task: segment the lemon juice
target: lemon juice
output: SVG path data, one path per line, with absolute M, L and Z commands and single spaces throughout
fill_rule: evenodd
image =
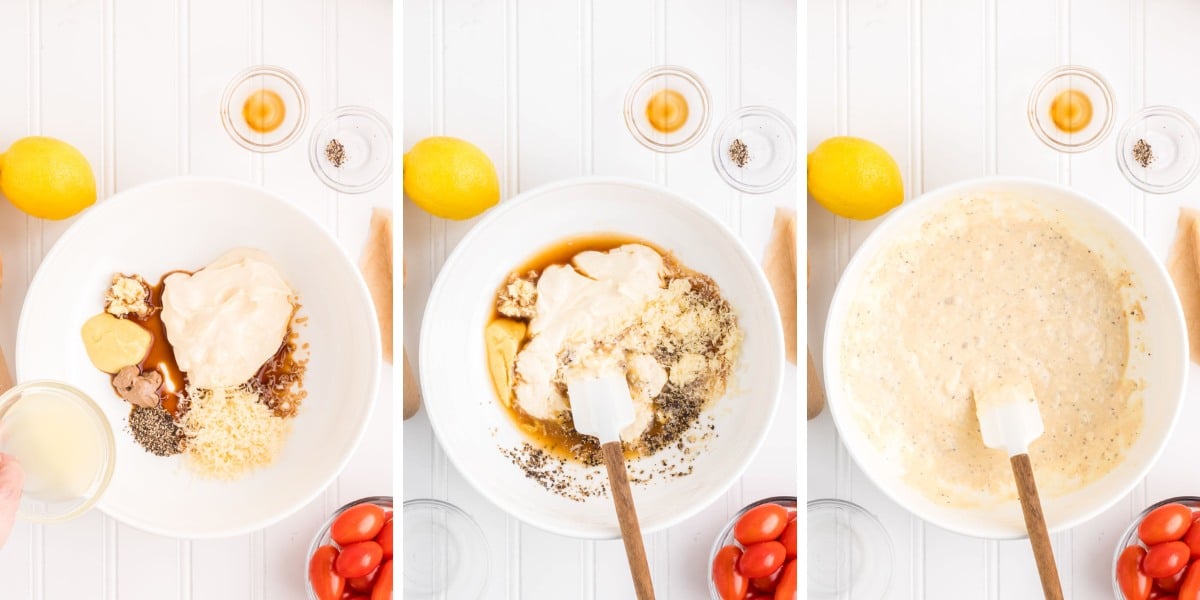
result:
M 22 465 L 26 474 L 24 494 L 28 499 L 43 502 L 66 502 L 87 496 L 105 466 L 106 449 L 103 434 L 96 415 L 76 398 L 56 389 L 27 389 L 0 414 L 0 450 L 16 458 Z

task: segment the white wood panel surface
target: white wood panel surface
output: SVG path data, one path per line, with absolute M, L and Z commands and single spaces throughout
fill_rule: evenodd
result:
M 295 73 L 308 93 L 309 129 L 325 112 L 345 104 L 367 105 L 389 116 L 392 111 L 392 2 L 381 0 L 0 0 L 0 53 L 5 65 L 0 86 L 0 147 L 26 135 L 50 135 L 74 143 L 92 162 L 101 198 L 148 181 L 185 174 L 222 176 L 260 184 L 296 203 L 334 232 L 353 257 L 361 254 L 371 207 L 392 205 L 392 181 L 370 193 L 352 197 L 329 192 L 311 172 L 305 153 L 307 134 L 286 150 L 269 156 L 254 155 L 235 145 L 222 128 L 217 114 L 221 91 L 235 73 L 255 63 L 278 64 Z M 386 368 L 373 419 L 362 445 L 338 480 L 315 502 L 275 526 L 253 534 L 224 540 L 189 542 L 155 536 L 121 525 L 96 511 L 68 524 L 49 526 L 19 524 L 0 554 L 0 599 L 26 599 L 293 599 L 303 597 L 305 553 L 317 526 L 338 506 L 366 495 L 392 493 L 392 377 Z M 11 351 L 25 288 L 44 254 L 70 222 L 50 223 L 26 217 L 0 199 L 0 246 L 5 268 L 4 288 L 0 289 L 0 342 Z
M 905 177 L 907 198 L 961 179 L 993 174 L 1031 176 L 1070 185 L 1108 206 L 1146 236 L 1155 252 L 1165 260 L 1179 206 L 1200 206 L 1200 182 L 1168 196 L 1145 195 L 1122 179 L 1115 162 L 1114 135 L 1126 118 L 1147 104 L 1170 104 L 1200 116 L 1200 81 L 1187 75 L 1200 44 L 1193 32 L 1200 26 L 1200 4 L 1183 1 L 1111 0 L 974 0 L 961 2 L 944 0 L 810 0 L 808 7 L 808 150 L 831 135 L 857 135 L 881 143 L 898 160 Z M 1027 541 L 989 542 L 951 534 L 912 517 L 871 484 L 842 448 L 827 412 L 807 426 L 808 498 L 837 497 L 852 500 L 882 518 L 896 549 L 891 598 L 979 598 L 1023 600 L 1042 596 Z M 1200 409 L 1189 401 L 1164 457 L 1130 496 L 1088 523 L 1052 537 L 1067 597 L 1087 600 L 1112 597 L 1110 570 L 1115 541 L 1134 515 L 1153 500 L 1196 492 L 1200 479 L 1191 460 L 1200 442 L 1190 431 L 1200 419 Z M 1057 154 L 1037 140 L 1026 121 L 1026 95 L 1047 70 L 1066 63 L 1084 64 L 1101 72 L 1115 90 L 1117 109 L 1115 130 L 1096 150 L 1073 156 Z M 812 266 L 808 319 L 810 348 L 820 348 L 827 309 L 839 274 L 854 250 L 876 224 L 840 220 L 808 200 L 808 244 Z M 1191 367 L 1188 399 L 1200 391 L 1197 369 Z
M 581 0 L 557 2 L 526 2 L 514 0 L 406 0 L 403 45 L 405 92 L 403 149 L 432 134 L 464 137 L 483 149 L 497 165 L 504 199 L 544 183 L 587 174 L 628 176 L 662 183 L 694 200 L 734 227 L 755 257 L 763 254 L 775 206 L 796 206 L 799 177 L 777 192 L 762 197 L 735 193 L 714 172 L 709 153 L 710 136 L 688 151 L 672 156 L 657 155 L 639 145 L 625 129 L 621 110 L 626 89 L 642 71 L 660 64 L 680 64 L 698 72 L 713 96 L 713 128 L 731 110 L 750 104 L 769 104 L 796 120 L 796 3 L 791 0 Z M 621 542 L 588 542 L 552 535 L 507 516 L 467 484 L 445 458 L 423 412 L 404 424 L 404 498 L 441 498 L 462 507 L 479 522 L 488 539 L 491 569 L 484 598 L 581 598 L 605 600 L 634 597 Z M 647 538 L 647 550 L 659 598 L 691 600 L 706 597 L 707 556 L 714 537 L 729 516 L 744 504 L 767 495 L 796 494 L 796 370 L 789 366 L 782 407 L 765 445 L 742 479 L 722 499 L 685 523 Z M 405 342 L 415 363 L 419 328 L 427 294 L 446 255 L 475 222 L 452 222 L 434 218 L 404 201 L 404 252 L 408 275 L 403 304 Z

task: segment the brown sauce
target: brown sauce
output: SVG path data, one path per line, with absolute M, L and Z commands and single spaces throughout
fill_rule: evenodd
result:
M 563 459 L 580 460 L 587 464 L 598 464 L 600 447 L 596 438 L 579 434 L 570 423 L 537 419 L 529 415 L 514 403 L 508 407 L 500 403 L 509 417 L 517 427 L 549 454 Z M 640 244 L 651 248 L 663 256 L 667 265 L 674 265 L 674 259 L 670 254 L 655 244 L 630 235 L 610 232 L 598 232 L 575 236 L 558 241 L 540 250 L 510 272 L 522 275 L 531 271 L 540 272 L 549 266 L 569 264 L 574 256 L 585 251 L 605 252 L 627 244 Z M 625 444 L 626 459 L 637 457 L 640 452 Z M 505 317 L 494 307 L 490 322 Z M 498 297 L 502 288 L 502 283 L 494 297 Z
M 153 309 L 148 317 L 142 318 L 132 315 L 127 317 L 140 325 L 152 335 L 151 347 L 145 359 L 138 365 L 142 372 L 157 370 L 163 377 L 163 384 L 160 393 L 163 408 L 175 418 L 178 414 L 178 410 L 185 387 L 184 375 L 177 365 L 172 347 L 167 338 L 165 327 L 161 319 L 162 305 L 162 294 L 165 287 L 164 280 L 170 275 L 176 273 L 193 274 L 189 271 L 179 270 L 164 274 L 156 284 L 151 287 L 148 302 Z
M 252 382 L 262 401 L 279 417 L 289 417 L 294 415 L 307 394 L 302 385 L 308 362 L 308 358 L 302 358 L 301 354 L 307 355 L 308 343 L 299 344 L 295 326 L 307 323 L 307 317 L 296 318 L 294 313 L 300 309 L 296 304 L 284 341 L 274 355 L 257 372 Z

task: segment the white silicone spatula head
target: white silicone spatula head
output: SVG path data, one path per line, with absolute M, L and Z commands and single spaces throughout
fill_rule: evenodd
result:
M 1006 450 L 1009 456 L 1028 453 L 1029 444 L 1041 436 L 1045 430 L 1036 399 L 1031 386 L 1026 382 L 995 385 L 972 390 L 984 445 L 990 448 Z
M 580 433 L 597 437 L 601 444 L 619 440 L 620 431 L 634 421 L 635 415 L 633 403 L 626 379 L 622 374 L 611 373 L 592 378 L 586 377 L 568 379 L 568 393 L 575 430 Z

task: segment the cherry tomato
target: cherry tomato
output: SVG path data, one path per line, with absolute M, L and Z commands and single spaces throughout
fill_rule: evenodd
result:
M 736 540 L 744 546 L 767 541 L 776 540 L 784 530 L 788 521 L 787 509 L 777 504 L 768 503 L 755 507 L 742 516 L 735 524 L 733 533 Z
M 1147 547 L 1165 542 L 1178 540 L 1184 537 L 1193 520 L 1191 510 L 1186 506 L 1176 503 L 1172 503 L 1160 507 L 1152 511 L 1143 519 L 1138 528 L 1138 536 Z
M 335 569 L 338 574 L 348 579 L 365 576 L 377 567 L 382 559 L 382 549 L 379 544 L 373 541 L 366 541 L 351 544 L 344 546 L 335 563 Z
M 791 560 L 785 566 L 775 591 L 774 600 L 795 600 L 797 588 L 797 568 L 795 560 Z
M 1147 576 L 1155 579 L 1173 576 L 1187 566 L 1190 554 L 1190 550 L 1184 542 L 1172 541 L 1150 546 L 1145 557 L 1142 559 L 1141 570 Z
M 1172 594 L 1172 595 L 1153 596 L 1153 600 L 1178 600 L 1178 596 Z
M 737 565 L 743 554 L 742 549 L 736 546 L 730 545 L 722 548 L 714 558 L 712 566 L 712 578 L 721 600 L 743 600 L 747 593 L 750 580 L 737 570 Z
M 373 589 L 379 574 L 379 568 L 376 568 L 366 575 L 347 579 L 347 589 L 358 593 L 369 594 Z
M 340 547 L 355 543 L 374 539 L 383 527 L 385 522 L 384 509 L 373 504 L 360 504 L 345 511 L 334 520 L 330 532 L 333 539 Z
M 786 552 L 787 559 L 793 559 L 797 557 L 798 527 L 796 520 L 790 520 L 778 540 L 784 545 Z
M 1200 520 L 1200 515 L 1197 515 L 1192 521 L 1190 526 L 1183 538 L 1182 541 L 1188 545 L 1191 552 L 1190 559 L 1193 560 L 1200 558 L 1200 525 L 1196 525 Z
M 783 545 L 776 541 L 768 541 L 750 545 L 745 548 L 737 566 L 739 572 L 749 578 L 767 577 L 782 567 L 786 559 L 786 551 Z
M 1152 580 L 1141 571 L 1140 566 L 1143 558 L 1146 554 L 1146 550 L 1140 546 L 1134 545 L 1126 548 L 1119 557 L 1116 566 L 1116 580 L 1126 600 L 1148 600 L 1152 586 Z
M 394 577 L 393 568 L 393 561 L 387 560 L 380 569 L 378 580 L 377 578 L 374 589 L 371 594 L 370 600 L 392 600 L 393 596 Z
M 1179 590 L 1187 570 L 1186 567 L 1173 576 L 1162 578 L 1155 578 L 1154 583 L 1154 591 L 1161 591 L 1165 593 L 1174 593 Z
M 383 526 L 374 540 L 382 547 L 384 559 L 391 559 L 393 555 L 393 520 L 389 519 Z
M 750 579 L 750 587 L 751 593 L 758 593 L 772 595 L 777 587 L 778 581 L 782 574 L 782 569 L 779 569 L 765 577 L 758 577 Z
M 345 586 L 345 579 L 335 571 L 335 562 L 339 557 L 338 549 L 328 544 L 317 549 L 310 559 L 308 572 L 309 582 L 318 600 L 341 600 Z
M 1200 568 L 1188 569 L 1185 575 L 1177 595 L 1179 600 L 1200 600 Z
M 341 600 L 370 600 L 368 596 L 352 593 L 354 592 L 347 591 L 342 595 Z

